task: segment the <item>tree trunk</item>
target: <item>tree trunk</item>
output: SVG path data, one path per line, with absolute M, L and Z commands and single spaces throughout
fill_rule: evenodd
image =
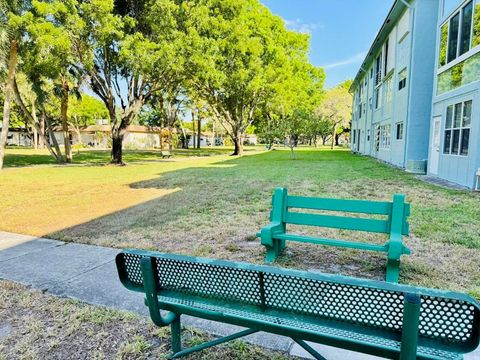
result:
M 39 149 L 38 148 L 38 137 L 39 135 L 35 126 L 32 126 L 33 140 L 33 145 L 35 150 Z M 32 105 L 32 118 L 36 121 L 34 122 L 38 122 L 38 120 L 36 114 L 35 100 L 32 100 L 31 107 Z
M 32 117 L 32 115 L 26 107 L 19 90 L 17 82 L 14 76 L 13 87 L 14 93 L 17 104 L 30 124 L 35 127 L 38 133 L 44 136 L 44 134 L 41 134 L 39 125 L 37 121 Z M 45 141 L 47 148 L 51 154 L 56 160 L 57 162 L 62 163 L 64 158 L 61 156 L 61 152 L 59 148 L 57 148 L 57 152 L 55 152 L 47 141 Z M 44 110 L 42 107 L 42 111 L 44 114 Z
M 11 105 L 13 97 L 13 86 L 18 56 L 18 43 L 15 39 L 11 41 L 10 48 L 9 60 L 8 69 L 8 75 L 5 90 L 4 109 L 3 113 L 2 128 L 0 135 L 0 171 L 3 167 L 3 164 L 8 133 L 10 123 L 10 119 Z
M 243 145 L 241 140 L 241 136 L 237 135 L 236 137 L 232 137 L 232 140 L 234 144 L 234 151 L 232 155 L 233 156 L 243 155 Z
M 335 145 L 338 146 L 339 146 L 339 138 L 340 134 L 335 134 Z
M 61 110 L 61 115 L 62 129 L 64 141 L 66 163 L 72 163 L 72 152 L 71 148 L 68 121 L 68 114 L 67 116 L 68 107 L 69 87 L 67 81 L 63 80 L 62 83 L 62 87 Z
M 63 163 L 63 157 L 57 140 L 54 134 L 51 124 L 50 119 L 46 116 L 45 111 L 46 110 L 42 110 L 41 115 L 42 121 L 46 124 L 49 137 L 49 141 L 45 141 L 46 146 L 59 163 Z M 51 149 L 50 143 L 52 143 L 55 149 L 56 153 Z
M 335 124 L 333 127 L 332 135 L 331 144 L 331 149 L 333 149 L 335 144 L 335 140 L 336 130 L 337 125 Z
M 192 109 L 192 146 L 195 150 L 196 146 L 197 148 L 196 143 L 196 125 L 194 116 L 194 112 Z
M 45 147 L 45 121 L 43 115 L 40 119 L 40 125 L 39 123 L 40 129 L 40 130 L 38 146 L 40 149 L 44 149 Z
M 120 130 L 116 130 L 118 131 L 112 132 L 112 142 L 111 163 L 113 164 L 118 165 L 122 166 L 126 164 L 123 161 L 123 141 L 124 135 Z
M 197 148 L 200 149 L 201 137 L 201 119 L 198 115 L 197 117 Z

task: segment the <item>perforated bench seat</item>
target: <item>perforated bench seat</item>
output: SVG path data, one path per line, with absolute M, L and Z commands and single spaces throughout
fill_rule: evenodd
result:
M 247 264 L 133 250 L 126 250 L 117 256 L 117 265 L 121 281 L 129 290 L 145 292 L 152 319 L 159 326 L 172 325 L 172 357 L 179 357 L 210 346 L 258 331 L 264 331 L 291 337 L 319 360 L 323 358 L 303 341 L 310 341 L 394 359 L 461 359 L 463 354 L 474 350 L 479 342 L 480 306 L 473 298 L 463 294 L 360 279 Z M 180 313 L 246 327 L 248 330 L 194 348 L 182 350 L 180 346 Z M 160 316 L 160 309 L 168 311 L 168 315 Z

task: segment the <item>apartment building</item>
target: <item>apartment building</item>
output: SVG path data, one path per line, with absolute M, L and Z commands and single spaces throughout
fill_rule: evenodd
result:
M 381 160 L 415 173 L 425 173 L 427 169 L 431 115 L 431 107 L 434 82 L 432 71 L 435 65 L 436 43 L 436 30 L 438 26 L 439 0 L 396 0 L 368 52 L 355 78 L 350 90 L 354 96 L 353 105 L 351 147 L 353 151 L 375 157 Z
M 432 103 L 432 116 L 430 132 L 428 173 L 458 184 L 471 188 L 475 186 L 477 173 L 480 167 L 480 20 L 480 0 L 475 0 L 446 0 L 441 2 L 438 16 L 435 63 L 432 73 L 434 81 L 434 89 Z

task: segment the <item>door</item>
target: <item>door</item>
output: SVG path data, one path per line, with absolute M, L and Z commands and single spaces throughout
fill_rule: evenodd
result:
M 432 174 L 438 175 L 439 158 L 440 152 L 440 136 L 441 120 L 441 116 L 433 117 L 433 131 L 432 138 L 430 155 L 429 164 L 429 169 Z

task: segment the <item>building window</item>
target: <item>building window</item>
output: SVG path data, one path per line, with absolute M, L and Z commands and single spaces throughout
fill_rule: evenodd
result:
M 380 140 L 380 126 L 378 125 L 376 125 L 375 130 L 375 137 L 374 139 L 375 149 L 378 153 L 379 150 Z
M 375 61 L 375 86 L 376 86 L 381 82 L 382 78 L 382 54 L 380 53 L 377 57 Z
M 437 86 L 437 94 L 439 95 L 478 80 L 480 77 L 480 52 L 451 67 L 438 75 Z
M 370 141 L 370 129 L 367 129 L 366 132 L 366 140 L 369 141 Z
M 399 76 L 398 89 L 399 91 L 406 87 L 406 85 L 407 69 L 405 68 L 399 72 Z
M 440 40 L 439 61 L 439 67 L 446 65 L 447 61 L 446 62 L 447 55 L 447 51 L 448 31 L 448 23 L 445 23 L 441 28 Z
M 360 119 L 362 116 L 362 104 L 360 103 L 358 107 L 358 118 Z
M 372 80 L 373 76 L 373 66 L 370 70 L 370 77 Z
M 378 109 L 380 107 L 382 99 L 381 86 L 379 86 L 375 89 L 374 93 L 375 101 L 375 109 Z
M 356 131 L 355 128 L 353 131 L 352 142 L 354 146 L 356 143 Z
M 447 107 L 446 121 L 445 126 L 444 139 L 443 154 L 461 155 L 464 156 L 468 155 L 469 142 L 472 108 L 472 100 L 461 103 L 458 103 Z
M 384 76 L 388 75 L 387 74 L 388 66 L 388 54 L 389 48 L 388 50 L 389 44 L 389 39 L 387 39 L 384 46 Z
M 480 0 L 472 0 L 462 7 L 455 13 L 441 26 L 440 31 L 439 67 L 442 67 L 467 52 L 472 48 L 480 44 Z
M 473 10 L 473 1 L 470 1 L 466 6 L 461 9 L 462 16 L 460 32 L 459 56 L 465 53 L 470 49 L 471 41 L 471 30 Z
M 458 13 L 450 19 L 449 24 L 448 48 L 447 62 L 449 62 L 453 60 L 457 57 L 458 37 L 459 31 L 460 13 Z
M 396 123 L 396 140 L 402 140 L 403 138 L 403 130 L 404 126 L 403 122 L 398 122 L 400 123 Z
M 393 99 L 393 76 L 391 76 L 384 82 L 385 86 L 385 102 L 386 104 L 390 103 Z
M 380 126 L 380 148 L 384 149 L 388 149 L 390 148 L 391 136 L 390 131 L 391 127 L 388 123 L 388 125 L 384 125 Z

